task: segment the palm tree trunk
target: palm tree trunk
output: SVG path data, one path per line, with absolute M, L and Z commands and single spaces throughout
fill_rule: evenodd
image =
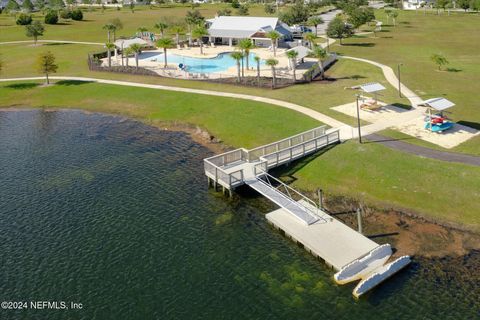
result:
M 200 52 L 202 56 L 203 54 L 203 46 L 201 40 L 199 43 L 200 47 Z
M 319 64 L 321 71 L 321 78 L 323 81 L 324 77 L 324 70 L 323 61 L 321 60 L 320 59 Z
M 242 55 L 241 62 L 241 75 L 243 79 L 244 76 L 244 58 Z
M 111 68 L 111 52 L 109 48 L 107 48 L 108 62 L 108 67 Z
M 273 39 L 272 41 L 272 47 L 274 54 L 275 57 L 276 55 L 276 47 Z
M 164 48 L 164 68 L 167 68 L 167 50 L 168 49 Z
M 37 43 L 37 36 L 34 36 L 34 44 L 36 47 Z
M 246 67 L 248 71 L 249 68 L 249 51 L 244 52 L 246 53 Z
M 258 60 L 257 65 L 257 78 L 258 86 L 260 86 L 260 63 Z
M 110 35 L 110 31 L 107 31 L 108 44 L 109 43 L 110 43 L 111 36 Z
M 239 79 L 241 79 L 240 66 L 240 62 L 241 61 L 237 60 L 237 81 L 239 84 L 241 80 Z
M 272 65 L 271 70 L 272 68 L 272 89 L 275 88 L 276 84 L 276 80 L 275 69 Z
M 46 84 L 49 85 L 49 76 L 47 71 L 46 76 Z
M 294 62 L 293 67 L 293 79 L 295 83 L 296 80 L 296 67 Z
M 176 33 L 176 44 L 178 47 L 179 43 L 179 33 Z
M 135 57 L 136 67 L 138 70 L 138 52 L 135 52 Z

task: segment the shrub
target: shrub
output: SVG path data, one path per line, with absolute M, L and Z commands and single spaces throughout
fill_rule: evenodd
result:
M 80 9 L 76 9 L 71 12 L 71 18 L 74 20 L 79 21 L 83 20 L 83 13 Z
M 57 24 L 58 20 L 58 16 L 56 12 L 54 11 L 49 11 L 45 16 L 45 20 L 43 21 L 47 24 L 51 24 L 52 25 Z
M 72 17 L 72 11 L 68 10 L 61 10 L 60 13 L 60 17 L 63 19 L 71 19 Z
M 17 17 L 16 24 L 19 25 L 30 25 L 32 22 L 32 16 L 28 14 L 22 13 Z

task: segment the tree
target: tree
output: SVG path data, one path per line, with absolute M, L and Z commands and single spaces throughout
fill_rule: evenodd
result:
M 53 25 L 57 24 L 58 20 L 58 15 L 56 11 L 50 10 L 45 16 L 44 20 L 45 24 L 49 24 Z
M 238 16 L 245 16 L 249 15 L 249 7 L 246 5 L 241 5 L 237 10 L 236 12 Z
M 395 27 L 396 25 L 396 18 L 397 18 L 399 14 L 398 10 L 395 10 L 390 13 L 392 14 L 390 14 L 393 20 L 393 23 Z
M 276 87 L 276 77 L 275 68 L 277 64 L 278 66 L 279 61 L 273 58 L 270 58 L 265 61 L 266 65 L 270 66 L 271 67 L 272 75 L 272 89 Z
M 277 31 L 273 30 L 266 34 L 267 38 L 269 38 L 271 41 L 273 51 L 274 55 L 275 57 L 276 55 L 276 49 L 278 41 L 278 39 L 282 36 Z
M 308 41 L 310 49 L 312 49 L 315 44 L 315 39 L 317 38 L 315 34 L 311 32 L 308 32 L 304 34 L 304 39 Z
M 136 12 L 134 11 L 135 5 L 135 4 L 133 0 L 131 0 L 129 4 L 129 7 L 132 13 Z
M 202 39 L 204 36 L 208 36 L 209 33 L 205 27 L 201 25 L 200 25 L 193 29 L 192 32 L 191 37 L 199 42 L 200 50 L 200 54 L 204 55 L 203 54 L 203 44 Z
M 191 45 L 192 41 L 192 27 L 195 26 L 202 25 L 204 22 L 204 18 L 198 10 L 193 10 L 195 11 L 188 11 L 185 18 L 185 21 L 188 27 L 188 31 L 190 35 L 189 38 L 189 45 Z
M 469 5 L 470 9 L 475 10 L 473 11 L 479 12 L 480 10 L 480 0 L 471 0 Z M 451 5 L 451 2 L 450 3 Z
M 242 51 L 244 54 L 245 59 L 246 57 L 246 65 L 247 71 L 249 68 L 249 61 L 250 49 L 251 51 L 254 47 L 252 40 L 247 38 L 248 39 L 243 39 L 239 41 L 238 46 Z
M 123 50 L 123 54 L 125 55 L 126 59 L 126 65 L 128 68 L 129 64 L 129 58 L 128 58 L 132 53 L 133 55 L 133 49 L 132 51 L 131 47 L 127 47 L 127 48 Z
M 16 24 L 19 25 L 30 25 L 32 22 L 32 16 L 28 14 L 22 13 L 17 17 Z
M 470 1 L 468 0 L 457 0 L 456 2 L 457 6 L 458 6 L 463 9 L 466 13 L 467 11 L 470 7 Z
M 111 34 L 116 31 L 116 26 L 111 23 L 106 23 L 102 28 L 105 30 L 107 30 L 107 37 L 108 41 L 106 42 L 111 42 Z
M 319 46 L 315 46 L 311 53 L 311 56 L 317 59 L 320 69 L 321 73 L 321 77 L 323 80 L 324 76 L 324 69 L 323 62 L 328 56 L 328 54 L 325 49 Z
M 23 4 L 22 5 L 23 10 L 26 12 L 31 12 L 34 8 L 34 7 L 31 1 L 29 0 L 24 0 Z
M 303 1 L 297 1 L 296 3 L 284 12 L 280 14 L 280 20 L 289 25 L 300 24 L 305 22 L 308 20 L 309 16 L 308 8 L 304 5 Z
M 174 43 L 172 39 L 170 38 L 160 38 L 156 43 L 156 44 L 158 48 L 162 48 L 164 52 L 164 67 L 167 68 L 167 49 L 172 48 L 174 47 Z
M 442 66 L 449 64 L 449 61 L 441 54 L 432 54 L 430 58 L 438 67 L 439 72 L 440 71 Z
M 170 26 L 163 20 L 159 21 L 154 25 L 154 27 L 155 29 L 159 29 L 162 39 L 164 36 L 164 34 L 165 30 Z
M 14 11 L 19 11 L 20 9 L 20 7 L 18 3 L 14 0 L 9 0 L 6 6 L 5 5 L 5 9 L 7 12 Z
M 181 34 L 183 34 L 185 30 L 183 25 L 178 23 L 179 24 L 174 24 L 170 27 L 170 31 L 175 34 L 175 40 L 177 47 L 179 44 L 180 33 Z
M 238 84 L 241 80 L 240 71 L 240 62 L 243 58 L 243 56 L 242 52 L 238 51 L 233 51 L 235 52 L 230 53 L 230 56 L 236 61 L 237 69 L 237 80 Z
M 339 39 L 340 41 L 341 46 L 342 44 L 342 39 L 350 37 L 353 33 L 350 27 L 344 23 L 342 19 L 338 17 L 335 17 L 329 24 L 327 28 L 327 36 L 331 38 Z
M 147 32 L 148 30 L 148 28 L 144 26 L 137 28 L 137 31 L 143 33 L 143 32 Z
M 140 44 L 136 43 L 133 44 L 129 46 L 130 49 L 134 55 L 135 59 L 136 67 L 138 70 L 138 59 L 139 55 L 141 52 L 144 46 Z
M 49 74 L 54 73 L 57 71 L 58 67 L 59 66 L 55 64 L 55 56 L 49 51 L 48 51 L 38 56 L 37 63 L 37 64 L 39 72 L 46 75 L 46 83 L 48 86 L 49 82 Z
M 78 8 L 76 9 L 71 12 L 71 16 L 72 20 L 79 21 L 83 20 L 83 12 L 79 9 Z
M 273 14 L 277 11 L 276 10 L 274 5 L 270 3 L 266 3 L 264 6 L 264 9 L 265 13 L 269 14 Z
M 255 56 L 254 59 L 256 63 L 257 67 L 257 81 L 259 87 L 260 85 L 260 62 L 261 60 L 259 56 Z
M 292 49 L 286 52 L 287 56 L 291 62 L 291 65 L 293 73 L 293 78 L 295 82 L 296 80 L 296 66 L 298 54 L 298 52 Z
M 321 17 L 315 16 L 313 17 L 311 17 L 307 22 L 307 23 L 309 26 L 313 26 L 315 29 L 315 35 L 318 35 L 317 29 L 319 25 L 324 23 L 324 21 Z
M 110 23 L 115 27 L 112 32 L 113 34 L 113 41 L 117 40 L 116 39 L 116 32 L 119 30 L 123 29 L 123 25 L 122 21 L 118 18 L 113 18 Z
M 109 42 L 108 41 L 105 45 L 106 49 L 107 49 L 108 65 L 109 69 L 111 66 L 111 51 L 114 50 L 115 50 L 115 45 L 113 43 Z
M 29 37 L 33 37 L 34 39 L 34 43 L 36 46 L 38 37 L 43 36 L 44 31 L 44 27 L 40 21 L 36 20 L 37 21 L 33 21 L 32 24 L 26 26 L 26 36 Z

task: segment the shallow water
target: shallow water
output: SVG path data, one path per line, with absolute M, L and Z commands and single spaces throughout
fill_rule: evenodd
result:
M 275 208 L 264 199 L 247 194 L 230 200 L 208 189 L 202 170 L 202 159 L 211 153 L 193 141 L 184 133 L 160 131 L 137 122 L 117 117 L 73 111 L 48 112 L 32 110 L 0 113 L 0 301 L 75 301 L 83 304 L 83 310 L 0 310 L 0 319 L 332 319 L 480 319 L 480 254 L 476 252 L 464 257 L 427 260 L 417 258 L 411 267 L 393 278 L 364 298 L 357 301 L 351 297 L 352 286 L 335 286 L 332 280 L 332 271 L 267 225 L 263 214 Z

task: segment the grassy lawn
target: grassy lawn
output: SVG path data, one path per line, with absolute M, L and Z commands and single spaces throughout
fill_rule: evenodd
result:
M 453 13 L 449 16 L 442 14 L 438 16 L 432 13 L 424 15 L 422 11 L 417 12 L 401 11 L 395 27 L 388 25 L 383 11 L 377 9 L 376 16 L 385 23 L 383 32 L 378 33 L 375 39 L 372 35 L 359 38 L 346 39 L 345 45 L 334 44 L 333 49 L 343 54 L 375 60 L 390 66 L 396 70 L 398 64 L 403 62 L 401 77 L 405 84 L 423 98 L 429 98 L 443 96 L 456 103 L 450 116 L 454 120 L 475 128 L 480 129 L 480 114 L 478 106 L 478 84 L 480 80 L 480 65 L 478 61 L 480 49 L 480 20 L 478 14 Z M 473 153 L 478 153 L 480 149 L 480 137 L 476 137 L 457 147 L 453 151 Z M 429 57 L 434 53 L 442 53 L 451 62 L 447 67 L 451 71 L 439 71 Z
M 117 32 L 117 36 L 125 36 L 129 37 L 134 35 L 139 27 L 144 26 L 154 33 L 159 31 L 153 29 L 154 24 L 164 17 L 168 17 L 172 19 L 183 19 L 187 11 L 191 10 L 191 6 L 173 5 L 166 5 L 151 9 L 147 6 L 136 6 L 133 14 L 127 6 L 119 11 L 115 9 L 107 9 L 103 14 L 99 8 L 92 11 L 87 9 L 83 10 L 84 14 L 84 21 L 60 20 L 61 24 L 53 25 L 46 25 L 45 35 L 42 39 L 70 40 L 103 42 L 107 42 L 107 34 L 102 28 L 107 22 L 114 18 L 119 18 L 123 24 L 123 29 Z M 25 35 L 25 27 L 16 25 L 13 17 L 6 14 L 0 14 L 0 41 L 29 40 Z M 213 18 L 218 10 L 228 8 L 232 10 L 232 15 L 236 11 L 228 4 L 205 4 L 195 8 L 206 18 Z M 249 8 L 250 15 L 255 16 L 267 16 L 262 5 L 251 5 Z M 35 14 L 34 18 L 43 21 L 43 17 L 39 14 Z
M 344 195 L 358 199 L 363 202 L 377 205 L 381 207 L 413 211 L 440 221 L 455 222 L 471 226 L 476 230 L 480 230 L 480 182 L 480 167 L 449 163 L 419 157 L 389 149 L 379 144 L 369 143 L 361 145 L 354 141 L 350 141 L 334 148 L 308 163 L 298 165 L 298 170 L 294 167 L 287 174 L 292 174 L 297 179 L 294 184 L 304 190 L 315 190 L 320 186 L 329 193 Z
M 155 77 L 136 76 L 123 74 L 92 72 L 88 70 L 86 59 L 87 53 L 98 51 L 100 47 L 93 45 L 65 44 L 44 44 L 36 46 L 29 44 L 11 44 L 7 45 L 0 45 L 0 53 L 5 65 L 1 75 L 5 78 L 33 76 L 39 75 L 35 65 L 36 58 L 39 54 L 48 50 L 52 52 L 56 57 L 59 67 L 57 75 L 81 76 L 167 85 L 205 89 L 239 93 L 243 93 L 273 98 L 299 104 L 319 111 L 351 125 L 356 125 L 356 119 L 330 109 L 331 107 L 355 101 L 354 91 L 345 90 L 345 88 L 373 81 L 381 82 L 387 89 L 381 99 L 390 103 L 408 103 L 407 99 L 399 99 L 396 91 L 385 79 L 380 69 L 367 63 L 348 60 L 340 60 L 327 72 L 327 76 L 334 78 L 337 81 L 325 82 L 313 82 L 309 84 L 292 86 L 287 88 L 275 90 L 216 84 L 198 81 L 192 81 Z
M 68 81 L 64 81 L 57 85 L 46 87 L 40 87 L 35 83 L 17 84 L 0 84 L 0 107 L 40 107 L 71 108 L 122 115 L 142 120 L 148 123 L 161 125 L 161 122 L 177 122 L 197 125 L 208 130 L 213 135 L 222 139 L 227 145 L 250 148 L 276 140 L 323 124 L 322 123 L 291 110 L 253 101 L 240 100 L 211 96 L 140 88 L 130 89 L 120 86 Z

